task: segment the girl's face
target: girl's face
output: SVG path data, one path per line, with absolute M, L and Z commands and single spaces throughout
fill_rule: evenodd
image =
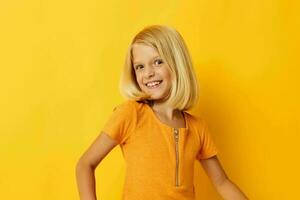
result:
M 152 47 L 147 45 L 134 43 L 132 48 L 133 60 L 133 66 L 135 73 L 137 82 L 141 90 L 146 93 L 151 95 L 151 100 L 160 100 L 166 98 L 169 94 L 171 87 L 171 73 L 166 62 L 162 60 L 157 51 Z

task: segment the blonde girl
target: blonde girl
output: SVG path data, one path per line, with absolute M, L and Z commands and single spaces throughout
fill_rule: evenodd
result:
M 120 145 L 126 164 L 126 173 L 122 196 L 122 200 L 195 200 L 194 175 L 194 162 L 199 161 L 221 197 L 227 200 L 243 200 L 248 198 L 243 193 L 228 177 L 224 171 L 217 157 L 218 150 L 211 136 L 206 123 L 203 119 L 188 113 L 191 108 L 196 105 L 199 99 L 199 91 L 197 79 L 193 68 L 189 52 L 181 35 L 172 27 L 160 25 L 153 25 L 144 28 L 133 38 L 127 53 L 120 82 L 120 90 L 126 100 L 114 108 L 112 114 L 105 124 L 100 134 L 80 158 L 76 166 L 76 175 L 79 194 L 81 200 L 96 200 L 94 171 L 102 160 L 116 145 Z

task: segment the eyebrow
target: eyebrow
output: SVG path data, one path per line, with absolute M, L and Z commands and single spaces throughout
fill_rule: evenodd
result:
M 134 65 L 140 63 L 140 61 L 134 61 L 133 63 Z M 153 60 L 161 56 L 158 55 L 154 57 L 150 60 Z

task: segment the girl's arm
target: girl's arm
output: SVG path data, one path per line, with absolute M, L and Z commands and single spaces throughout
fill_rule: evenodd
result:
M 212 182 L 218 192 L 222 197 L 225 200 L 248 200 L 248 199 L 244 193 L 228 178 L 219 161 L 216 155 L 212 157 L 207 159 L 200 160 L 200 162 L 204 169 L 206 173 Z
M 100 134 L 95 140 L 81 157 L 77 163 L 76 166 L 76 177 L 78 190 L 79 192 L 80 200 L 96 200 L 95 179 L 94 171 L 98 165 L 102 160 L 118 143 L 105 134 Z

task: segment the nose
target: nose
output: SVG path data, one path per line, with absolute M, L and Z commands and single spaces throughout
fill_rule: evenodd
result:
M 150 67 L 146 67 L 145 74 L 145 75 L 147 78 L 150 77 L 154 76 L 155 73 L 153 68 L 149 66 Z

